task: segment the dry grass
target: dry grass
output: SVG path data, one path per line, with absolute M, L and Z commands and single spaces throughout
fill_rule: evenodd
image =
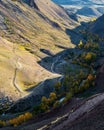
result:
M 1 38 L 2 40 L 0 42 L 0 73 L 0 91 L 4 93 L 5 95 L 12 96 L 15 100 L 19 98 L 28 94 L 25 90 L 34 86 L 45 79 L 47 76 L 47 78 L 51 78 L 56 76 L 57 77 L 59 75 L 55 75 L 49 72 L 43 68 L 39 65 L 38 66 L 37 60 L 37 56 L 35 59 L 34 55 L 33 55 L 19 46 L 15 45 L 15 49 L 14 52 L 12 48 L 13 43 L 11 43 Z M 20 94 L 13 84 L 14 72 L 17 67 L 16 82 L 22 91 L 24 91 L 24 93 Z M 4 45 L 7 44 L 6 46 Z
M 13 2 L 8 0 L 2 1 L 5 4 L 0 4 L 0 22 L 2 26 L 0 26 L 0 79 L 0 91 L 1 91 L 6 94 L 5 95 L 11 96 L 14 98 L 12 99 L 17 99 L 22 96 L 24 96 L 28 93 L 25 90 L 34 86 L 45 79 L 59 76 L 60 75 L 55 75 L 51 73 L 43 68 L 36 62 L 40 60 L 39 56 L 40 57 L 44 57 L 47 56 L 38 50 L 42 48 L 49 50 L 55 54 L 56 53 L 62 51 L 62 48 L 60 48 L 56 45 L 60 45 L 66 47 L 74 47 L 74 45 L 70 42 L 70 38 L 66 34 L 64 30 L 65 30 L 65 24 L 67 24 L 66 28 L 71 27 L 69 23 L 68 25 L 68 21 L 72 22 L 72 21 L 62 9 L 55 5 L 50 2 L 49 6 L 53 5 L 52 6 L 52 10 L 51 9 L 47 15 L 46 10 L 47 12 L 46 8 L 49 9 L 49 8 L 50 7 L 46 6 L 46 2 L 44 2 L 44 8 L 45 9 L 40 12 L 35 10 L 24 4 L 20 4 L 19 2 Z M 54 27 L 48 22 L 47 22 L 46 18 L 42 18 L 46 12 L 46 17 L 52 21 L 56 22 L 60 25 L 61 29 Z M 18 86 L 24 93 L 20 94 L 13 84 L 13 79 L 15 79 L 15 81 Z M 60 17 L 60 14 L 58 17 L 58 11 L 59 11 L 64 14 L 65 18 L 65 19 Z M 41 2 L 43 1 L 36 1 L 37 3 L 40 7 L 40 9 L 43 9 Z M 34 53 L 32 54 L 28 51 L 24 50 L 27 48 Z M 15 69 L 17 69 L 16 73 L 16 77 L 14 78 Z M 52 15 L 53 10 L 54 12 Z M 54 9 L 53 6 L 55 7 Z M 66 18 L 66 23 L 65 21 Z

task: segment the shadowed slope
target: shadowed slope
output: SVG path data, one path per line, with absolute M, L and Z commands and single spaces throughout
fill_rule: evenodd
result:
M 103 15 L 97 19 L 92 25 L 90 31 L 91 29 L 91 32 L 99 35 L 99 36 L 104 38 L 104 15 Z

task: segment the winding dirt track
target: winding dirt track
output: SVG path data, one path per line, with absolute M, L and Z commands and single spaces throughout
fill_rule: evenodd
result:
M 54 70 L 55 68 L 55 64 L 60 60 L 61 56 L 58 56 L 55 61 L 55 62 L 52 63 L 51 68 L 51 72 L 57 74 Z M 60 83 L 61 81 L 64 77 L 64 75 L 60 75 L 61 76 L 58 80 Z
M 23 91 L 20 86 L 16 83 L 16 80 L 18 69 L 22 67 L 21 63 L 19 61 L 19 57 L 16 62 L 16 66 L 14 71 L 13 84 L 15 88 L 16 88 L 18 92 L 23 93 Z
M 60 58 L 60 56 L 59 56 L 55 58 L 57 59 L 52 63 L 51 67 L 51 71 L 53 74 L 54 75 L 59 76 L 57 77 L 61 76 L 58 80 L 60 83 L 61 81 L 61 80 L 65 77 L 61 75 L 56 73 L 54 70 L 55 69 L 55 65 L 58 61 Z M 44 80 L 44 81 L 43 81 L 37 86 L 38 88 L 44 85 L 45 82 L 49 77 L 46 77 Z

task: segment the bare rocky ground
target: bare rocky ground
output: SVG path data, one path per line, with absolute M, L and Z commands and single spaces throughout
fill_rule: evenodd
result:
M 95 97 L 90 99 L 86 101 L 78 108 L 73 112 L 71 113 L 62 120 L 56 124 L 52 126 L 48 127 L 50 128 L 46 128 L 47 130 L 49 129 L 60 130 L 58 129 L 65 130 L 69 129 L 76 130 L 83 129 L 83 128 L 87 130 L 93 128 L 93 129 L 95 128 L 96 129 L 96 126 L 94 124 L 98 125 L 97 127 L 100 127 L 99 124 L 97 123 L 102 121 L 102 116 L 101 116 L 99 121 L 97 118 L 95 120 L 96 114 L 95 112 L 95 115 L 91 116 L 90 113 L 92 112 L 93 114 L 95 110 L 99 108 L 100 103 L 104 104 L 104 94 L 99 94 L 101 95 L 95 96 Z M 102 122 L 102 128 L 104 127 L 104 123 Z M 82 119 L 83 116 L 86 120 L 85 121 L 83 120 Z M 80 123 L 78 123 L 78 120 L 80 120 Z M 103 113 L 102 111 L 101 111 L 103 115 L 104 110 Z M 103 109 L 102 107 L 101 110 Z M 103 108 L 103 105 L 102 106 Z

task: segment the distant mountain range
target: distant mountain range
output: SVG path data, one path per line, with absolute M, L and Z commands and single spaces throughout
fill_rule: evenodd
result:
M 97 17 L 101 16 L 104 12 L 104 0 L 98 0 L 100 1 L 96 0 L 52 0 L 58 4 L 62 5 L 63 7 L 67 9 L 69 13 L 73 13 L 75 14 L 82 15 L 90 17 Z
M 86 5 L 90 5 L 94 4 L 99 5 L 104 5 L 104 0 L 52 0 L 58 4 L 67 5 L 73 4 L 74 5 L 79 4 L 77 5 L 82 5 L 82 4 Z

